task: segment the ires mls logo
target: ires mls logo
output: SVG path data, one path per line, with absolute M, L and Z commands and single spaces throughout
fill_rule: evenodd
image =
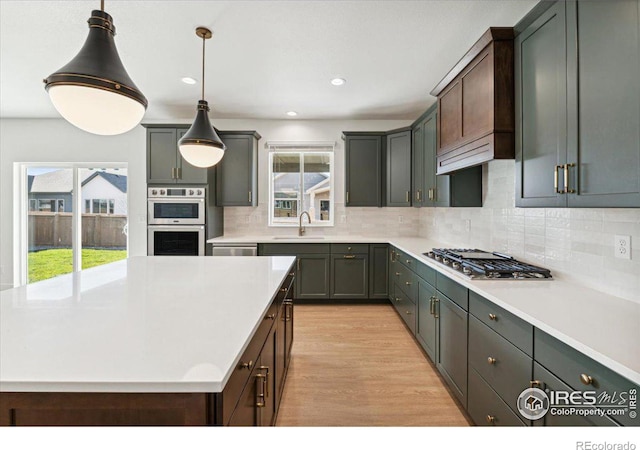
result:
M 522 416 L 530 420 L 537 420 L 545 416 L 549 409 L 550 405 L 550 400 L 547 394 L 542 390 L 538 388 L 527 388 L 519 396 L 517 400 L 517 406 L 519 411 Z

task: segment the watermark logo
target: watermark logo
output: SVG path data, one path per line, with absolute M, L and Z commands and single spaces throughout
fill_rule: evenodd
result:
M 550 403 L 548 395 L 542 390 L 538 388 L 527 388 L 519 396 L 517 400 L 517 406 L 519 411 L 522 416 L 530 420 L 537 420 L 545 416 L 549 409 Z

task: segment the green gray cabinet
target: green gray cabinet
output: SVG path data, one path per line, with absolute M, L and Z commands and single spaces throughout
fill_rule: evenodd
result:
M 383 133 L 356 132 L 344 132 L 343 137 L 345 144 L 345 206 L 374 207 L 383 207 L 382 188 L 383 144 Z
M 388 281 L 389 259 L 389 246 L 386 244 L 369 244 L 369 260 L 370 264 L 369 279 L 369 298 L 376 299 L 384 299 L 388 298 L 389 292 Z
M 258 141 L 261 137 L 256 131 L 225 131 L 218 134 L 227 147 L 223 158 L 216 166 L 216 206 L 258 206 Z
M 369 257 L 368 253 L 357 253 L 331 254 L 330 298 L 334 299 L 367 299 L 369 278 L 368 272 L 369 266 Z
M 640 2 L 636 0 L 623 0 L 612 2 L 557 2 L 524 29 L 515 40 L 516 76 L 516 207 L 640 207 L 640 82 Z
M 147 131 L 147 184 L 207 184 L 207 169 L 199 168 L 193 166 L 187 162 L 181 157 L 178 147 L 178 141 L 188 129 L 188 127 L 173 127 L 169 126 L 157 127 L 146 125 Z
M 436 131 L 437 117 L 437 105 L 434 105 L 413 124 L 412 171 L 412 203 L 414 207 L 482 207 L 482 166 L 476 166 L 455 172 L 450 175 L 436 175 L 436 168 L 437 135 Z
M 297 278 L 295 286 L 295 299 L 328 299 L 330 296 L 330 274 L 331 262 L 329 254 L 297 254 Z
M 435 304 L 436 294 L 436 290 L 434 286 L 420 278 L 418 282 L 418 295 L 417 316 L 416 337 L 431 360 L 435 362 L 437 357 L 437 321 L 438 317 L 433 314 Z
M 386 206 L 391 207 L 406 207 L 411 206 L 411 191 L 412 187 L 411 182 L 411 130 L 407 128 L 391 132 L 387 135 L 386 156 Z

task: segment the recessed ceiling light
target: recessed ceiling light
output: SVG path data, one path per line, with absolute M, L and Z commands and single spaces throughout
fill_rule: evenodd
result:
M 346 82 L 346 80 L 342 78 L 335 78 L 330 81 L 332 85 L 336 86 L 340 86 L 345 84 Z
M 188 77 L 184 77 L 180 79 L 182 80 L 181 81 L 186 84 L 193 85 L 197 83 L 197 82 L 194 78 Z
M 292 116 L 297 116 L 297 112 L 293 111 L 288 111 L 286 114 L 289 116 L 294 117 Z

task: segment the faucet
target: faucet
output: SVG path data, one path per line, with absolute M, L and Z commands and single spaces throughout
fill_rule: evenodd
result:
M 299 219 L 299 236 L 304 236 L 306 230 L 305 229 L 302 224 L 302 216 L 306 214 L 308 218 L 308 221 L 310 224 L 311 220 L 309 213 L 306 211 L 304 211 L 300 214 Z

